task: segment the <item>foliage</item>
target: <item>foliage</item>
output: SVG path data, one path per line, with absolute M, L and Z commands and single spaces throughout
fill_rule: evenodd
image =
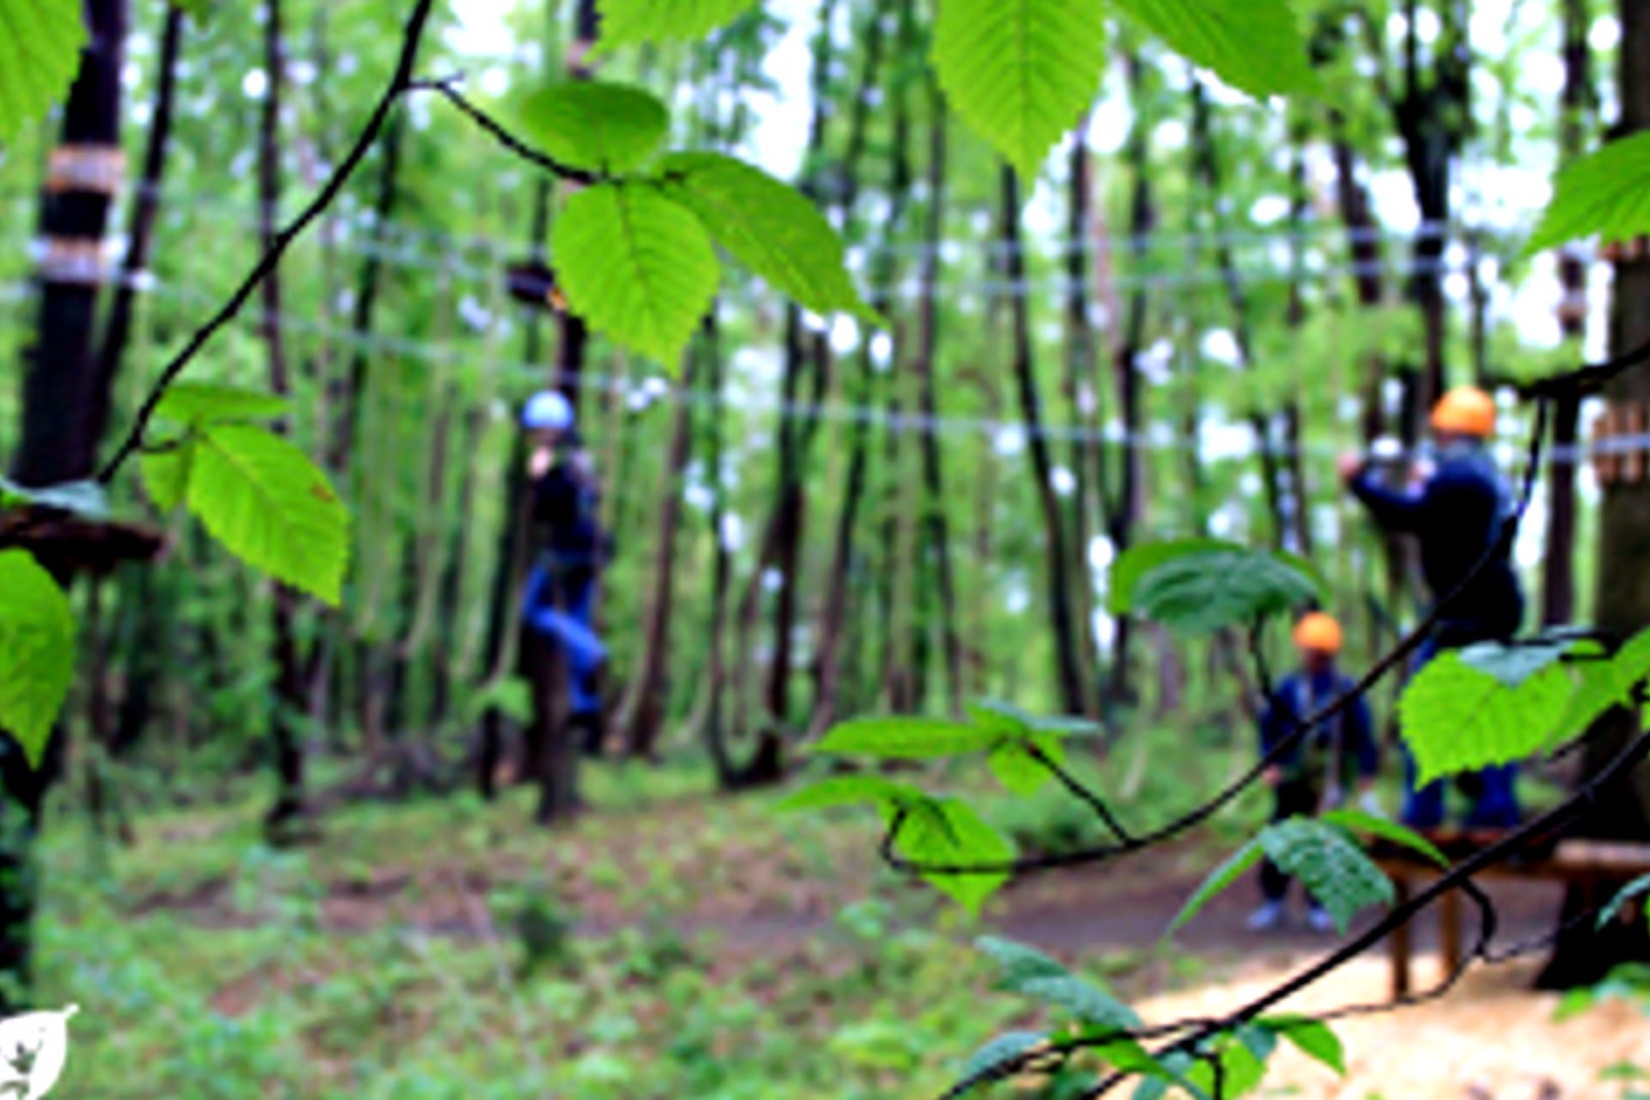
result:
M 1614 655 L 1604 659 L 1595 643 L 1580 640 L 1505 647 L 1490 643 L 1445 653 L 1432 661 L 1409 683 L 1398 705 L 1402 733 L 1415 755 L 1420 782 L 1523 758 L 1550 749 L 1582 733 L 1609 708 L 1626 703 L 1635 687 L 1650 673 L 1650 630 L 1628 640 Z
M 1112 607 L 1118 612 L 1134 611 L 1184 634 L 1210 633 L 1229 626 L 1251 626 L 1272 615 L 1286 613 L 1320 594 L 1317 578 L 1295 558 L 1275 552 L 1253 550 L 1213 540 L 1194 539 L 1168 544 L 1149 544 L 1131 550 L 1117 561 L 1112 574 Z
M 644 42 L 690 41 L 700 38 L 731 20 L 756 4 L 758 0 L 596 0 L 600 23 L 599 49 L 604 53 Z
M 1392 883 L 1341 826 L 1319 819 L 1293 818 L 1269 825 L 1219 867 L 1192 896 L 1170 925 L 1171 933 L 1189 921 L 1214 897 L 1263 859 L 1269 859 L 1290 876 L 1299 879 L 1310 896 L 1329 913 L 1343 934 L 1359 911 L 1394 898 Z
M 38 765 L 73 678 L 76 623 L 66 597 L 52 576 L 24 550 L 0 550 L 0 651 L 7 658 L 0 666 L 0 729 L 10 730 L 32 764 Z
M 44 114 L 48 106 L 64 98 L 77 70 L 86 35 L 79 0 L 0 0 L 0 147 L 10 143 L 23 126 Z
M 519 108 L 524 133 L 553 158 L 569 168 L 615 175 L 644 167 L 659 151 L 668 133 L 669 111 L 656 97 L 637 87 L 594 80 L 561 82 L 540 87 L 525 97 Z
M 1318 86 L 1294 10 L 1286 0 L 1119 0 L 1118 7 L 1188 60 L 1214 71 L 1227 83 L 1258 98 L 1276 94 L 1314 93 Z
M 1562 245 L 1578 239 L 1596 235 L 1602 244 L 1619 243 L 1650 232 L 1650 202 L 1645 185 L 1650 178 L 1650 134 L 1641 133 L 1619 138 L 1562 168 L 1555 177 L 1554 196 L 1526 246 L 1526 254 Z

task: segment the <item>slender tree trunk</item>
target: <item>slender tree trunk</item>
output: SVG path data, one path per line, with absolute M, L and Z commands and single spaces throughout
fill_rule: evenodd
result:
M 1595 623 L 1602 632 L 1625 640 L 1650 624 L 1650 532 L 1650 481 L 1640 469 L 1631 481 L 1625 475 L 1603 479 Z M 1625 882 L 1605 880 L 1588 891 L 1578 887 L 1567 889 L 1554 953 L 1537 982 L 1542 988 L 1569 988 L 1597 983 L 1618 963 L 1650 961 L 1650 946 L 1641 905 L 1625 905 L 1622 918 L 1595 932 L 1596 922 L 1583 916 L 1613 896 Z M 1620 0 L 1619 80 L 1621 112 L 1616 132 L 1619 139 L 1650 129 L 1650 8 L 1634 0 Z M 1643 841 L 1650 838 L 1650 767 L 1642 764 L 1590 800 L 1586 814 L 1572 830 L 1575 835 L 1595 839 Z M 1616 263 L 1610 337 L 1611 353 L 1618 356 L 1650 343 L 1650 260 L 1638 250 Z M 1605 716 L 1582 744 L 1581 776 L 1593 775 L 1623 750 L 1642 728 L 1641 707 L 1618 708 Z M 1615 378 L 1605 389 L 1604 399 L 1615 409 L 1650 407 L 1650 367 L 1641 365 Z
M 114 385 L 129 343 L 136 298 L 136 280 L 147 268 L 160 206 L 160 192 L 164 179 L 175 110 L 177 75 L 185 13 L 176 4 L 167 4 L 158 66 L 158 89 L 154 101 L 141 178 L 133 200 L 128 229 L 129 242 L 102 333 L 97 356 L 97 379 L 93 387 L 94 401 L 90 430 L 93 440 L 101 440 L 107 428 Z
M 272 836 L 303 812 L 304 746 L 295 723 L 307 712 L 304 675 L 296 639 L 297 594 L 284 585 L 275 584 L 273 601 L 275 692 L 269 723 L 278 780 L 278 795 L 264 822 Z M 265 59 L 267 89 L 261 113 L 259 167 L 259 217 L 261 245 L 265 252 L 273 248 L 278 233 L 277 216 L 281 195 L 280 154 L 280 119 L 285 71 L 282 0 L 266 0 Z M 262 326 L 268 354 L 271 390 L 278 395 L 289 395 L 291 388 L 281 325 L 282 301 L 280 271 L 276 268 L 261 282 Z
M 1542 620 L 1545 626 L 1571 622 L 1575 618 L 1576 476 L 1575 450 L 1580 438 L 1580 399 L 1572 396 L 1560 400 L 1553 410 L 1553 445 L 1557 453 L 1548 469 L 1548 519 L 1543 560 L 1543 591 Z M 1568 162 L 1586 152 L 1589 117 L 1596 108 L 1596 94 L 1592 80 L 1592 56 L 1588 38 L 1592 24 L 1589 0 L 1563 0 L 1565 82 L 1560 108 L 1561 156 Z M 1585 337 L 1588 311 L 1586 265 L 1573 249 L 1566 249 L 1559 258 L 1559 273 L 1563 294 L 1560 310 L 1561 327 L 1566 340 L 1579 349 Z
M 1013 358 L 1021 411 L 1028 432 L 1032 471 L 1042 513 L 1047 570 L 1049 608 L 1061 705 L 1067 714 L 1082 714 L 1085 696 L 1080 662 L 1076 652 L 1076 628 L 1067 583 L 1069 577 L 1067 544 L 1059 501 L 1052 482 L 1052 463 L 1038 393 L 1030 320 L 1030 304 L 1025 290 L 1026 264 L 1020 227 L 1020 198 L 1018 178 L 1005 164 L 1000 169 L 1001 211 L 1001 237 L 1011 298 Z
M 652 761 L 656 758 L 658 737 L 665 715 L 670 634 L 673 613 L 677 534 L 680 523 L 682 500 L 682 476 L 691 454 L 693 387 L 700 372 L 695 368 L 704 351 L 701 346 L 692 355 L 678 390 L 679 399 L 663 475 L 657 527 L 659 537 L 644 624 L 640 669 L 620 710 L 618 723 L 630 757 Z
M 928 219 L 920 276 L 921 294 L 920 321 L 916 362 L 920 392 L 920 412 L 925 425 L 921 433 L 923 473 L 926 494 L 924 512 L 924 566 L 932 571 L 947 678 L 949 707 L 954 715 L 962 712 L 964 685 L 962 642 L 957 622 L 956 589 L 950 544 L 951 538 L 940 435 L 936 422 L 939 413 L 935 382 L 937 371 L 939 250 L 944 235 L 947 157 L 947 113 L 936 82 L 929 83 L 930 129 L 927 197 Z
M 1090 502 L 1096 490 L 1090 479 L 1090 452 L 1096 447 L 1098 348 L 1090 306 L 1088 245 L 1093 236 L 1093 168 L 1084 124 L 1071 136 L 1067 212 L 1065 375 L 1064 391 L 1074 427 L 1069 466 L 1074 480 L 1070 511 L 1070 570 L 1068 583 L 1074 594 L 1084 707 L 1082 713 L 1090 717 L 1100 714 L 1099 644 L 1096 621 L 1095 587 L 1089 556 L 1095 526 Z

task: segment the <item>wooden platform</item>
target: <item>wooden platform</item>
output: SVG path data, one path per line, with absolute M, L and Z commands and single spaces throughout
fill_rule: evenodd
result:
M 1650 875 L 1650 844 L 1560 839 L 1548 836 L 1510 861 L 1500 862 L 1473 876 L 1478 879 L 1553 881 L 1599 893 L 1599 884 Z M 1385 841 L 1373 845 L 1370 855 L 1394 881 L 1397 906 L 1408 902 L 1420 886 L 1444 876 L 1444 869 L 1409 850 Z M 1462 925 L 1463 890 L 1450 890 L 1437 900 L 1441 954 L 1445 974 L 1453 973 L 1463 960 Z M 1387 938 L 1393 999 L 1407 996 L 1412 990 L 1413 920 Z M 1438 831 L 1425 834 L 1453 863 L 1476 854 L 1500 838 L 1501 834 Z M 1589 907 L 1607 905 L 1609 896 L 1588 897 Z

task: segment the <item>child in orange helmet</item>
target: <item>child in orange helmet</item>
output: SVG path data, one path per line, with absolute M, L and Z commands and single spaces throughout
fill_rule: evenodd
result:
M 1373 806 L 1373 783 L 1380 763 L 1367 701 L 1361 697 L 1319 726 L 1263 774 L 1274 795 L 1273 822 L 1334 809 L 1344 802 L 1347 789 L 1355 784 L 1367 805 Z M 1293 637 L 1300 656 L 1300 668 L 1277 684 L 1260 722 L 1260 749 L 1268 755 L 1304 721 L 1356 686 L 1335 664 L 1343 642 L 1340 624 L 1328 614 L 1315 611 L 1298 620 Z M 1250 918 L 1249 927 L 1257 932 L 1279 927 L 1285 920 L 1289 877 L 1268 860 L 1261 868 L 1260 882 L 1264 903 Z M 1334 923 L 1313 899 L 1307 917 L 1313 930 L 1328 932 Z
M 1418 538 L 1423 576 L 1434 601 L 1440 601 L 1464 583 L 1481 556 L 1497 543 L 1513 513 L 1512 491 L 1496 468 L 1485 444 L 1495 431 L 1496 407 L 1490 395 L 1468 386 L 1446 392 L 1433 411 L 1431 421 L 1437 457 L 1410 488 L 1398 492 L 1376 482 L 1364 461 L 1353 456 L 1342 457 L 1339 470 L 1353 493 L 1387 530 L 1411 534 Z M 1501 554 L 1473 579 L 1427 639 L 1416 662 L 1417 670 L 1440 652 L 1486 641 L 1506 642 L 1519 630 L 1524 612 L 1523 594 L 1509 554 Z M 1474 802 L 1465 824 L 1471 828 L 1511 828 L 1519 822 L 1514 766 L 1506 765 L 1461 777 L 1460 784 Z M 1407 796 L 1401 820 L 1413 828 L 1435 828 L 1443 822 L 1445 788 L 1441 780 L 1415 790 L 1413 761 L 1405 754 Z

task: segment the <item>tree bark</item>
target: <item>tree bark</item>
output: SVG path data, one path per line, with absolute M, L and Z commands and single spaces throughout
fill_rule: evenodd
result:
M 1575 617 L 1576 480 L 1575 448 L 1580 438 L 1580 399 L 1567 395 L 1553 407 L 1553 445 L 1557 453 L 1548 469 L 1548 521 L 1543 559 L 1543 625 L 1570 623 Z M 1561 155 L 1566 162 L 1585 153 L 1591 113 L 1596 110 L 1596 94 L 1592 80 L 1592 57 L 1588 36 L 1592 27 L 1588 0 L 1563 0 L 1563 54 L 1566 74 L 1560 107 Z M 1559 312 L 1564 339 L 1579 349 L 1585 336 L 1587 320 L 1587 280 L 1585 263 L 1573 249 L 1565 249 L 1558 262 L 1563 296 Z
M 1650 537 L 1650 481 L 1641 475 L 1633 481 L 1616 477 L 1602 485 L 1596 625 L 1604 634 L 1624 639 L 1650 625 Z M 1578 888 L 1567 889 L 1554 951 L 1536 984 L 1543 989 L 1565 989 L 1597 983 L 1618 963 L 1650 961 L 1650 943 L 1640 905 L 1625 906 L 1626 917 L 1597 932 L 1591 918 L 1566 928 L 1565 923 L 1610 898 L 1624 882 L 1601 882 L 1591 897 Z M 1621 30 L 1618 64 L 1621 112 L 1616 134 L 1621 138 L 1650 129 L 1650 9 L 1635 0 L 1621 0 L 1619 11 Z M 1573 830 L 1574 835 L 1593 839 L 1642 841 L 1650 838 L 1650 767 L 1641 764 L 1615 783 L 1597 793 Z M 1616 262 L 1609 343 L 1614 356 L 1650 343 L 1650 259 L 1630 258 Z M 1601 720 L 1582 745 L 1580 775 L 1590 776 L 1621 751 L 1641 728 L 1637 707 L 1616 709 Z M 1603 396 L 1613 407 L 1650 404 L 1650 367 L 1640 365 L 1608 383 Z
M 1018 177 L 1005 165 L 1000 168 L 1001 234 L 1011 301 L 1013 357 L 1021 413 L 1029 436 L 1031 467 L 1043 520 L 1049 611 L 1054 644 L 1058 687 L 1061 704 L 1067 714 L 1082 714 L 1085 696 L 1080 662 L 1075 649 L 1076 630 L 1067 583 L 1069 577 L 1067 544 L 1059 501 L 1052 482 L 1052 464 L 1038 393 L 1030 320 L 1030 305 L 1025 288 L 1026 264 L 1020 225 L 1020 197 Z

